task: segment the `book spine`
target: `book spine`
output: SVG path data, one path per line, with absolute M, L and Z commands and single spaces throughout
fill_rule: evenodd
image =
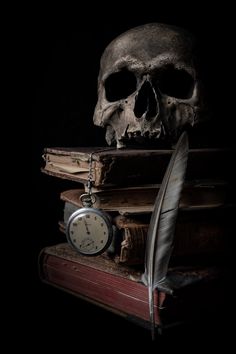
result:
M 223 220 L 222 216 L 217 218 L 210 214 L 208 218 L 198 213 L 193 215 L 187 215 L 192 212 L 186 212 L 177 219 L 175 234 L 175 239 L 173 253 L 173 258 L 182 257 L 191 257 L 189 256 L 199 257 L 208 255 L 215 256 L 219 254 L 223 254 L 227 248 L 227 241 L 226 237 L 227 231 L 227 220 Z M 143 264 L 144 260 L 146 243 L 149 224 L 138 223 L 137 220 L 134 220 L 121 216 L 114 219 L 116 225 L 120 231 L 122 241 L 121 242 L 120 253 L 116 258 L 116 262 L 130 265 Z

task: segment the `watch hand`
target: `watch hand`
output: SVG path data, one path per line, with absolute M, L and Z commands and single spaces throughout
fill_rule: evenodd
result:
M 86 230 L 89 235 L 90 232 L 88 226 L 88 225 L 85 219 L 84 218 L 84 222 Z
M 83 244 L 81 248 L 83 249 L 88 247 L 94 243 L 94 241 L 92 240 L 88 241 L 87 243 Z

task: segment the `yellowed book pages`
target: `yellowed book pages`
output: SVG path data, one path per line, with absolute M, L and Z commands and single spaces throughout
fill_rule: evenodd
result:
M 89 171 L 87 168 L 83 168 L 78 166 L 68 165 L 70 164 L 56 163 L 48 162 L 46 166 L 45 167 L 46 170 L 56 170 L 68 173 L 75 174 L 84 172 L 88 172 Z

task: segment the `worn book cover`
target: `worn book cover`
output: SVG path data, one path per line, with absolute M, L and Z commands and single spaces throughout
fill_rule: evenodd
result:
M 160 188 L 159 183 L 154 185 L 146 185 L 130 187 L 105 189 L 92 192 L 94 201 L 93 207 L 102 209 L 108 211 L 116 211 L 123 215 L 127 214 L 152 213 L 155 200 Z M 186 182 L 184 186 L 179 205 L 180 209 L 205 209 L 223 206 L 230 201 L 230 196 L 228 191 L 229 187 L 225 181 L 209 180 L 197 180 L 199 181 Z M 80 196 L 86 191 L 83 189 L 71 189 L 62 192 L 60 197 L 63 201 L 71 203 L 78 207 L 82 207 Z
M 42 168 L 42 172 L 54 176 L 79 182 L 86 184 L 88 177 L 88 173 L 90 169 L 90 158 L 92 152 L 92 169 L 93 183 L 94 187 L 108 187 L 120 185 L 125 186 L 145 184 L 161 183 L 164 174 L 173 150 L 143 149 L 122 149 L 98 147 L 79 147 L 68 148 L 52 147 L 50 148 L 45 148 L 43 156 L 44 164 Z M 231 154 L 229 150 L 225 149 L 193 149 L 189 151 L 188 165 L 186 177 L 187 180 L 198 179 L 207 179 L 211 178 L 218 179 L 224 179 L 230 166 L 229 163 Z
M 67 244 L 62 243 L 54 246 L 50 246 L 43 249 L 39 257 L 40 275 L 43 282 L 61 289 L 85 300 L 96 304 L 106 309 L 133 321 L 145 327 L 149 327 L 148 290 L 139 280 L 144 269 L 118 265 L 111 260 L 103 256 L 91 257 L 81 256 Z M 156 325 L 161 326 L 181 320 L 186 320 L 187 317 L 195 316 L 201 309 L 202 315 L 205 308 L 213 305 L 218 297 L 215 295 L 215 299 L 208 298 L 212 295 L 211 289 L 221 276 L 221 272 L 215 267 L 177 267 L 169 270 L 168 276 L 172 278 L 174 286 L 174 296 L 160 292 L 155 294 Z

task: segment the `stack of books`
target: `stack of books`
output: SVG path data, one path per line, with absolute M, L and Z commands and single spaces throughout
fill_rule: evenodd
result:
M 67 222 L 72 213 L 82 207 L 80 196 L 87 191 L 88 174 L 92 174 L 92 192 L 96 200 L 93 207 L 103 210 L 110 214 L 113 223 L 117 230 L 112 248 L 100 256 L 88 257 L 80 254 L 67 243 L 65 237 L 65 243 L 44 248 L 40 255 L 40 274 L 43 281 L 128 318 L 147 327 L 149 326 L 148 294 L 147 288 L 141 283 L 140 278 L 143 272 L 146 240 L 151 215 L 156 197 L 173 150 L 131 149 L 120 150 L 102 147 L 74 148 L 56 148 L 46 148 L 43 155 L 44 163 L 42 172 L 51 176 L 78 182 L 78 188 L 61 191 L 60 197 L 64 204 L 64 219 L 59 221 L 60 230 L 65 233 Z M 230 212 L 234 206 L 229 180 L 230 172 L 231 151 L 226 149 L 194 149 L 189 151 L 186 179 L 180 202 L 175 234 L 175 243 L 170 265 L 169 274 L 175 281 L 174 295 L 168 295 L 163 292 L 155 293 L 156 325 L 160 327 L 190 317 L 214 303 L 213 297 L 216 301 L 215 286 L 222 278 L 221 260 L 226 257 L 231 230 L 229 219 Z M 92 153 L 92 170 L 90 159 Z

